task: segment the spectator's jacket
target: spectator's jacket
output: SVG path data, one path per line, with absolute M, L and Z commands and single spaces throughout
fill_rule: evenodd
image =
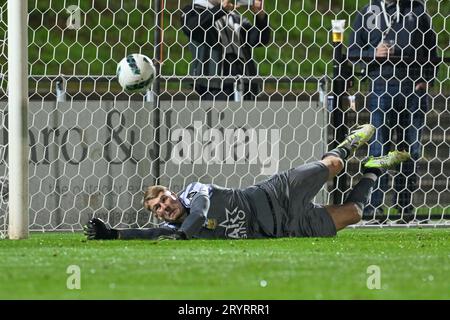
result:
M 219 5 L 208 9 L 199 5 L 189 5 L 184 8 L 181 18 L 182 29 L 189 40 L 189 45 L 193 58 L 190 67 L 190 74 L 193 76 L 223 76 L 236 75 L 253 76 L 257 75 L 257 67 L 252 58 L 252 48 L 268 44 L 270 39 L 270 30 L 267 15 L 262 18 L 256 18 L 255 26 L 246 18 L 232 12 L 227 13 Z M 237 54 L 231 49 L 234 45 L 230 42 L 236 42 L 236 37 L 226 37 L 224 30 L 229 26 L 225 25 L 231 18 L 238 31 L 238 41 L 241 41 L 240 49 Z M 224 89 L 233 90 L 233 83 L 227 83 L 224 88 L 220 80 L 214 80 L 209 82 L 205 80 L 196 82 L 197 86 L 202 86 L 207 88 Z M 259 93 L 258 85 L 252 83 L 252 92 L 255 94 Z M 218 28 L 222 28 L 220 33 Z
M 372 0 L 371 3 L 358 12 L 353 24 L 348 56 L 354 61 L 366 63 L 367 73 L 371 79 L 376 79 L 381 75 L 385 80 L 394 77 L 400 80 L 409 79 L 416 83 L 426 81 L 431 83 L 437 74 L 437 44 L 436 35 L 431 26 L 431 20 L 422 1 L 412 0 L 387 1 Z M 384 40 L 393 40 L 395 47 L 394 58 L 389 62 L 375 59 L 376 47 Z M 392 22 L 389 28 L 389 21 Z M 398 59 L 394 60 L 396 55 Z

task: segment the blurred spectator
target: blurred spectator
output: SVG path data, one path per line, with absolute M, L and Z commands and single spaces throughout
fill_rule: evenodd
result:
M 186 6 L 181 17 L 182 29 L 189 40 L 189 47 L 193 57 L 190 69 L 191 76 L 257 76 L 257 67 L 252 57 L 253 48 L 268 44 L 270 39 L 270 31 L 267 14 L 264 12 L 262 0 L 255 0 L 250 9 L 255 16 L 254 24 L 235 10 L 239 7 L 228 0 L 193 0 L 193 5 Z M 211 100 L 233 100 L 234 93 L 236 88 L 233 82 L 225 83 L 219 80 L 204 80 L 195 81 L 195 89 L 202 99 Z M 260 91 L 260 86 L 253 80 L 250 87 L 247 82 L 243 88 L 244 100 L 254 100 Z
M 427 12 L 423 1 L 405 0 L 372 0 L 371 3 L 358 12 L 354 21 L 349 50 L 349 57 L 355 62 L 365 62 L 366 71 L 371 83 L 371 91 L 368 108 L 371 113 L 371 122 L 377 129 L 375 137 L 370 146 L 370 155 L 379 156 L 386 153 L 391 147 L 390 142 L 394 142 L 396 149 L 410 151 L 413 160 L 402 164 L 401 173 L 394 178 L 394 205 L 403 215 L 403 220 L 408 221 L 413 218 L 412 194 L 417 189 L 417 170 L 415 161 L 421 157 L 421 131 L 424 125 L 425 113 L 428 108 L 428 90 L 435 77 L 437 69 L 434 63 L 437 58 L 437 44 L 436 35 L 432 28 L 431 19 Z M 373 193 L 370 206 L 365 209 L 366 216 L 373 217 L 374 210 L 380 210 L 387 187 L 387 175 L 380 179 L 379 188 Z

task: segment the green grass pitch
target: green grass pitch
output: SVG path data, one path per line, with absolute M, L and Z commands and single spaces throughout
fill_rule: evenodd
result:
M 296 238 L 257 240 L 175 241 L 86 241 L 80 233 L 32 233 L 30 239 L 21 241 L 0 240 L 0 299 L 450 299 L 450 229 L 349 229 L 339 233 L 335 238 Z M 72 264 L 80 267 L 80 289 L 69 290 L 66 286 L 69 275 L 66 270 Z M 381 289 L 367 289 L 368 278 L 375 275 L 368 272 L 368 267 L 374 265 L 379 266 Z

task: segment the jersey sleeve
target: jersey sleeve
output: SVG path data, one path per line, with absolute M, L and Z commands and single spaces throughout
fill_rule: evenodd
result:
M 199 193 L 207 195 L 209 197 L 211 192 L 211 188 L 210 185 L 200 183 L 196 182 L 197 183 L 192 183 L 187 186 L 179 195 L 179 199 L 185 208 L 190 209 L 194 198 Z
M 182 224 L 179 230 L 183 232 L 188 239 L 199 232 L 203 225 L 206 219 L 210 204 L 210 189 L 209 185 L 198 183 L 192 183 L 182 192 L 179 198 L 183 205 L 188 209 L 189 213 L 187 217 Z

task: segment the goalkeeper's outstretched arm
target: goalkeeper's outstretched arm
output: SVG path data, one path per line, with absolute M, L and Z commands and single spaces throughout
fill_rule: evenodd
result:
M 84 228 L 84 233 L 87 237 L 88 240 L 107 240 L 118 239 L 122 240 L 143 239 L 154 240 L 162 237 L 166 238 L 181 239 L 186 239 L 183 233 L 171 228 L 165 227 L 154 228 L 146 229 L 124 229 L 122 230 L 109 228 L 101 219 L 97 218 L 92 218 L 87 224 Z

